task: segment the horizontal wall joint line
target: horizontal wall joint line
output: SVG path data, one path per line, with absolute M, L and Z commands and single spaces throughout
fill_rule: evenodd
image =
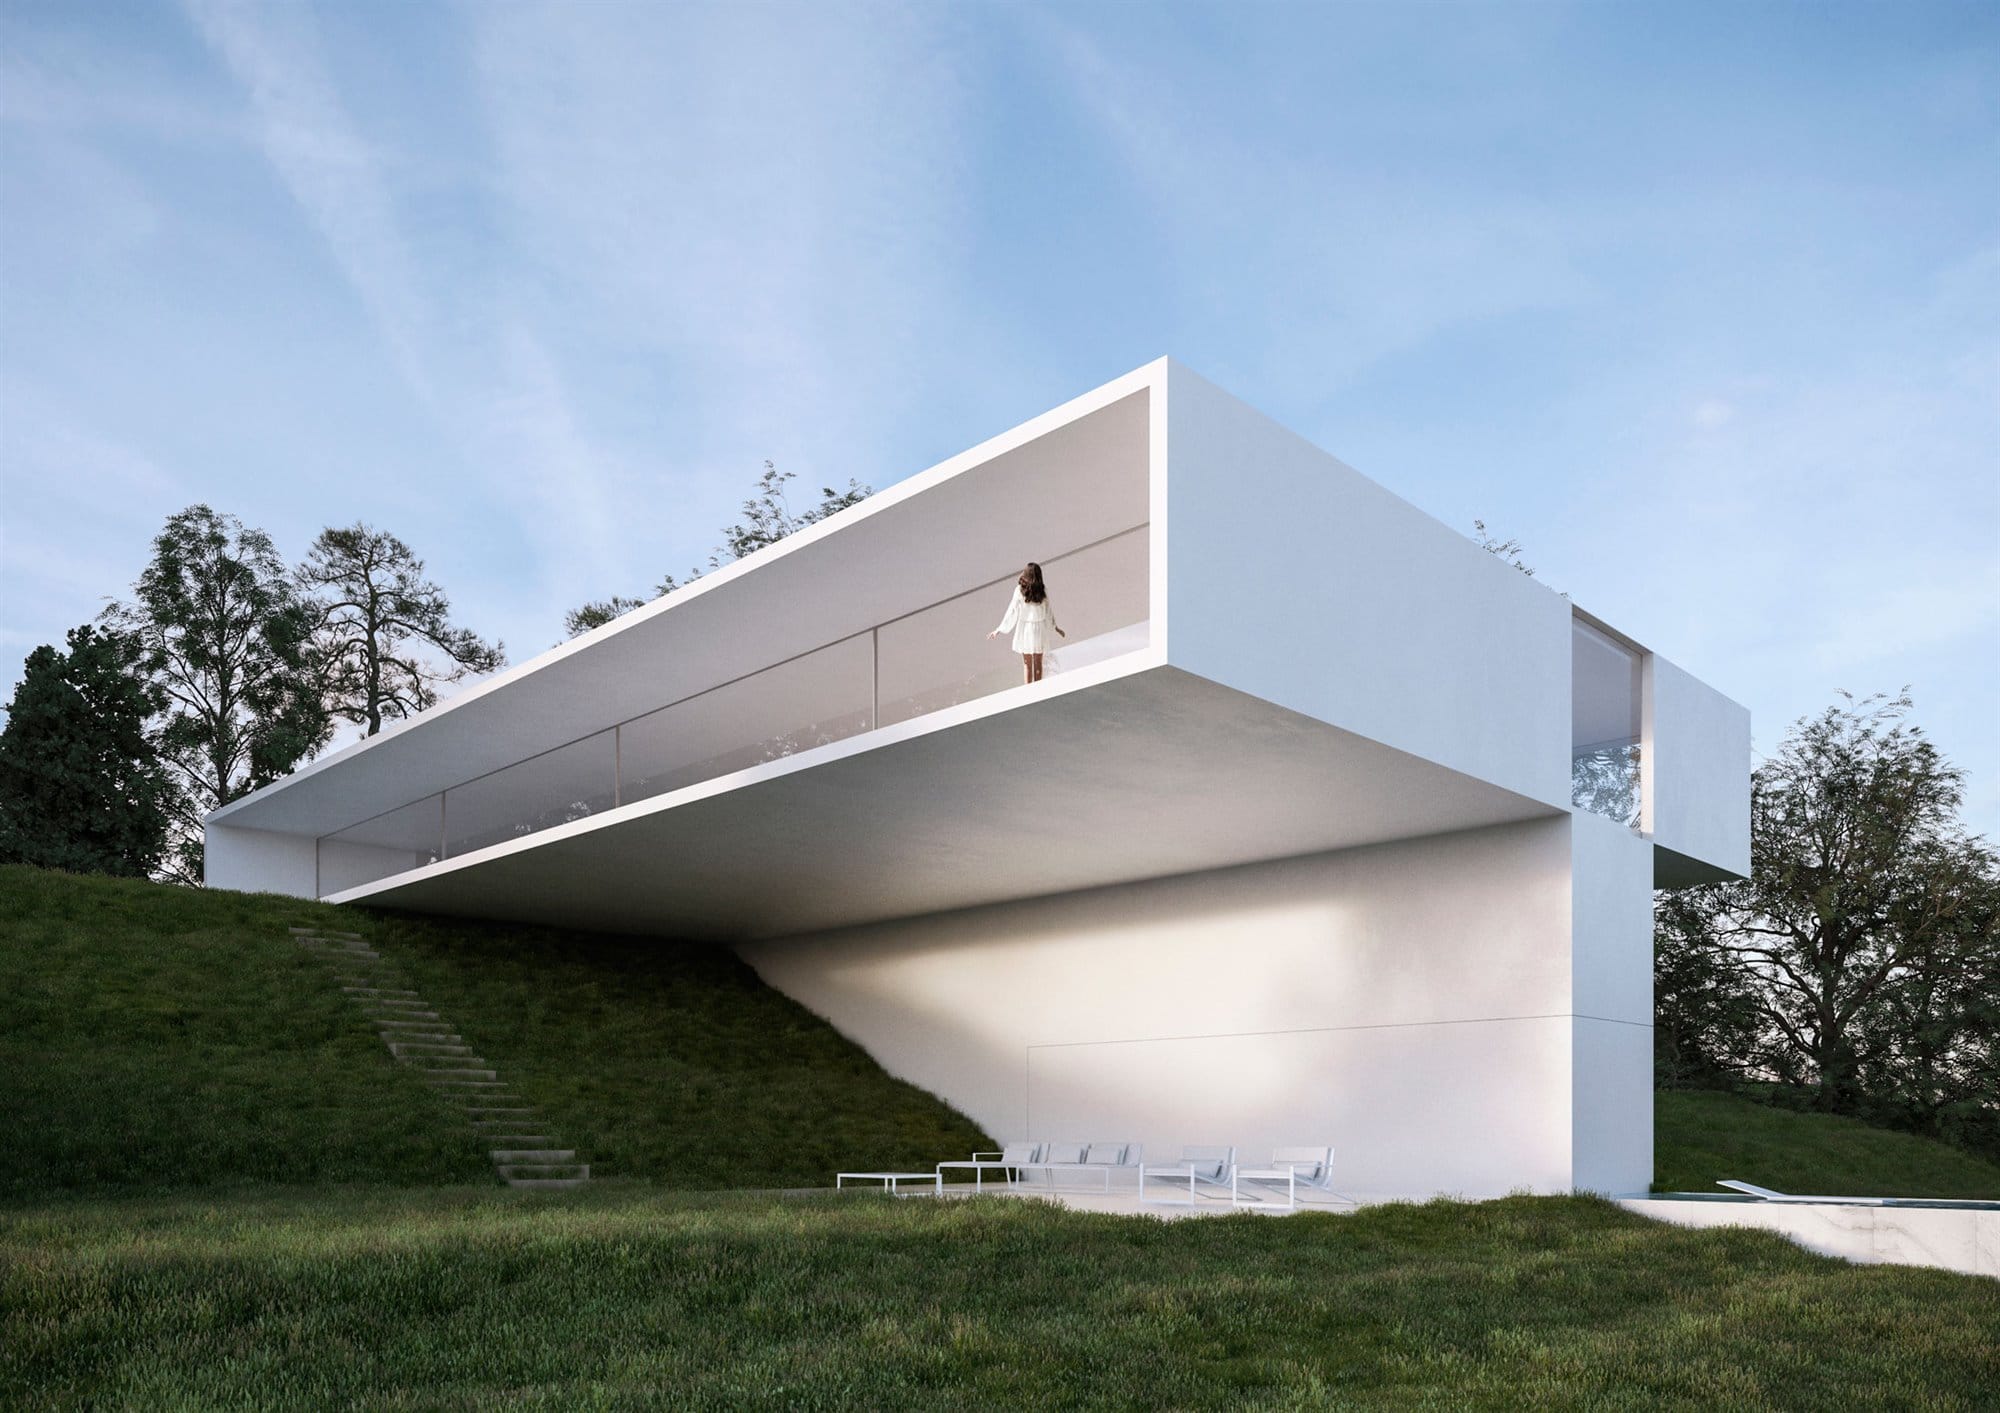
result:
M 1551 1020 L 1593 1020 L 1651 1030 L 1652 1024 L 1575 1013 L 1549 1013 L 1512 1016 L 1474 1017 L 1440 1020 L 1370 1023 L 1339 1026 L 1305 1027 L 1257 1031 L 1121 1037 L 1086 1040 L 1030 1042 L 1024 1048 L 1031 1050 L 1046 1048 L 1071 1048 L 1099 1045 L 1145 1044 L 1205 1040 L 1336 1033 L 1357 1031 L 1467 1025 L 1497 1024 Z

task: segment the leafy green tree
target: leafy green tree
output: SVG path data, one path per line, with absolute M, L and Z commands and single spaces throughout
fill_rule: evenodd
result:
M 423 562 L 396 536 L 360 524 L 323 530 L 295 574 L 303 596 L 316 607 L 319 619 L 312 641 L 326 707 L 335 716 L 364 725 L 368 736 L 378 734 L 384 720 L 405 717 L 435 704 L 438 684 L 460 681 L 469 674 L 490 672 L 505 664 L 504 648 L 451 623 L 449 601 L 443 589 L 423 576 Z
M 0 861 L 89 873 L 145 877 L 158 867 L 167 845 L 173 787 L 146 733 L 147 722 L 164 707 L 163 693 L 134 673 L 140 647 L 131 637 L 85 625 L 69 631 L 66 654 L 47 644 L 30 653 L 0 736 Z
M 785 484 L 797 478 L 793 472 L 781 472 L 767 459 L 753 495 L 742 504 L 742 520 L 722 529 L 723 542 L 711 553 L 707 568 L 711 570 L 740 559 L 866 499 L 873 490 L 851 478 L 844 490 L 822 486 L 820 502 L 798 513 L 791 510 Z M 588 604 L 565 615 L 567 634 L 573 638 L 643 604 L 641 600 L 618 596 Z M 666 574 L 655 590 L 661 596 L 699 578 L 706 570 L 694 567 L 681 578 Z
M 610 622 L 626 613 L 643 606 L 646 600 L 615 595 L 608 599 L 590 602 L 565 614 L 566 637 L 573 638 Z
M 318 615 L 296 590 L 268 535 L 204 505 L 195 505 L 171 517 L 153 543 L 152 558 L 134 585 L 131 603 L 113 603 L 102 617 L 107 626 L 132 637 L 138 645 L 137 668 L 165 697 L 153 732 L 157 747 L 176 782 L 172 843 L 163 868 L 174 881 L 199 885 L 202 875 L 202 820 L 209 812 L 286 773 L 324 744 L 332 732 L 309 651 Z
M 1991 987 L 1975 978 L 1994 976 L 2000 876 L 1993 851 L 1959 824 L 1963 776 L 1907 718 L 1912 699 L 1906 694 L 1844 702 L 1794 725 L 1779 749 L 1753 776 L 1751 878 L 1687 891 L 1661 911 L 1659 957 L 1682 972 L 1675 989 L 1692 1015 L 1749 1016 L 1706 1038 L 1721 1066 L 1811 1090 L 1818 1107 L 1852 1113 L 1887 1099 L 1914 1113 L 1939 1111 L 1970 1091 L 1994 1053 Z

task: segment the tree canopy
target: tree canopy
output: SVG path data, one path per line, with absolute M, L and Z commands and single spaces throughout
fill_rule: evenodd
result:
M 316 616 L 311 649 L 326 711 L 364 726 L 366 735 L 378 734 L 385 720 L 405 717 L 435 704 L 438 684 L 459 681 L 469 674 L 493 671 L 505 663 L 504 648 L 452 623 L 446 591 L 423 576 L 423 564 L 397 536 L 360 524 L 324 530 L 314 541 L 295 578 Z
M 866 499 L 873 489 L 851 478 L 844 490 L 822 486 L 820 502 L 798 513 L 790 508 L 786 486 L 797 474 L 779 471 L 771 460 L 765 460 L 754 494 L 742 503 L 741 520 L 722 529 L 723 542 L 712 551 L 706 569 L 711 570 L 740 559 Z M 565 614 L 567 636 L 574 638 L 644 604 L 645 600 L 616 595 L 606 599 L 593 601 Z M 706 570 L 692 567 L 682 578 L 667 573 L 656 588 L 656 595 L 664 595 L 701 577 Z
M 29 654 L 0 738 L 0 861 L 82 872 L 144 878 L 158 867 L 167 846 L 173 786 L 146 733 L 147 721 L 163 707 L 163 693 L 133 673 L 140 646 L 131 637 L 85 625 L 67 633 L 67 653 L 45 644 Z
M 130 602 L 111 604 L 102 621 L 137 644 L 134 668 L 161 693 L 162 705 L 153 734 L 160 755 L 175 779 L 173 839 L 164 867 L 170 878 L 198 884 L 202 870 L 202 818 L 208 813 L 289 771 L 328 740 L 332 726 L 312 666 L 310 643 L 318 614 L 296 590 L 268 535 L 199 503 L 171 517 L 153 543 L 151 559 L 134 585 Z
M 1964 776 L 1909 719 L 1908 693 L 1842 702 L 1793 726 L 1776 753 L 1753 773 L 1751 878 L 1666 895 L 1657 910 L 1659 1043 L 1665 1078 L 1747 1077 L 1808 1090 L 1822 1109 L 1853 1112 L 1887 1101 L 1933 1127 L 1986 1109 L 2000 1090 L 1995 1017 L 2000 1004 L 2000 866 L 1992 849 L 1959 823 Z

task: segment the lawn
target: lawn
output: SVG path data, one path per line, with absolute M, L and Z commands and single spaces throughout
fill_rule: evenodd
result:
M 0 1152 L 0 1197 L 62 1190 L 312 1183 L 436 1184 L 495 1180 L 483 1149 L 461 1118 L 410 1069 L 396 1063 L 326 969 L 289 941 L 288 924 L 361 930 L 597 1171 L 692 1188 L 823 1185 L 837 1168 L 924 1162 L 990 1145 L 977 1126 L 925 1091 L 894 1079 L 828 1024 L 767 986 L 725 949 L 561 931 L 395 917 L 289 899 L 0 867 L 0 1110 L 8 1124 Z
M 1797 1112 L 1722 1093 L 1668 1091 L 1655 1097 L 1655 1191 L 1715 1192 L 1717 1180 L 1731 1177 L 1794 1194 L 2000 1199 L 2000 1168 L 1962 1150 L 1918 1136 L 1882 1129 L 1845 1117 Z
M 1171 1223 L 1068 1212 L 1031 1202 L 692 1196 L 631 1184 L 545 1197 L 488 1190 L 292 1192 L 214 1202 L 194 1197 L 59 1202 L 0 1215 L 0 1403 L 8 1406 L 739 1407 L 1108 1407 L 1313 1406 L 1990 1407 L 2000 1382 L 2000 1282 L 1919 1269 L 1846 1266 L 1754 1232 L 1692 1232 L 1647 1222 L 1592 1198 L 1377 1207 L 1351 1216 L 1229 1217 Z

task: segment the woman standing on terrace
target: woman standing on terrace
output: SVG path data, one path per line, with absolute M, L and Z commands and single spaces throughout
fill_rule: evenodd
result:
M 1056 622 L 1044 583 L 1040 564 L 1029 562 L 1020 576 L 1005 614 L 996 629 L 987 634 L 989 641 L 1009 629 L 1013 630 L 1012 648 L 1023 656 L 1025 684 L 1042 680 L 1044 655 L 1051 645 L 1050 632 L 1066 638 L 1066 633 Z

